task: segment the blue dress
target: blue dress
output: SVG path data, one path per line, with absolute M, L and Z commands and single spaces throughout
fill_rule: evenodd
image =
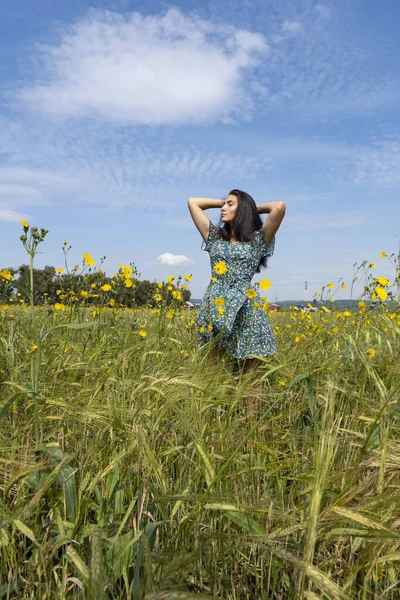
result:
M 196 320 L 199 348 L 214 339 L 219 346 L 233 357 L 242 358 L 253 356 L 265 356 L 275 354 L 278 350 L 274 334 L 270 325 L 265 311 L 266 307 L 259 295 L 251 286 L 252 279 L 258 267 L 261 257 L 274 255 L 275 236 L 269 246 L 265 242 L 263 229 L 255 231 L 252 242 L 238 242 L 234 244 L 218 237 L 219 228 L 210 223 L 208 241 L 202 242 L 201 249 L 209 252 L 212 278 L 205 292 Z

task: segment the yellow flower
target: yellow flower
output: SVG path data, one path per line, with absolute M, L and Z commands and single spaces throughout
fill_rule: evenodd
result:
M 183 290 L 187 289 L 187 285 L 186 284 L 182 284 L 181 289 Z
M 217 312 L 218 312 L 218 316 L 221 317 L 223 316 L 225 311 L 223 307 L 219 306 Z
M 281 380 L 280 382 L 279 380 L 279 385 L 283 387 L 283 386 L 287 386 L 286 385 L 285 381 Z
M 210 324 L 208 324 L 207 329 L 209 333 L 213 330 L 213 326 Z
M 92 283 L 91 286 L 91 288 L 95 289 L 97 285 L 96 283 Z
M 139 333 L 140 336 L 142 337 L 146 337 L 147 335 L 147 334 L 144 330 L 140 330 Z
M 6 269 L 2 269 L 0 272 L 0 277 L 9 281 L 13 278 L 13 275 Z
M 268 311 L 269 307 L 269 304 L 270 303 L 266 302 L 264 303 L 262 308 L 264 312 Z
M 99 315 L 100 314 L 100 310 L 99 308 L 95 308 L 92 312 L 93 317 L 95 317 Z
M 370 262 L 369 265 L 370 268 L 375 268 L 376 266 L 374 262 Z
M 385 289 L 379 285 L 375 287 L 375 291 L 377 295 L 381 301 L 385 301 L 387 299 L 388 295 Z
M 66 308 L 66 306 L 60 303 L 55 303 L 54 305 L 54 309 L 57 310 L 59 310 L 64 311 Z
M 184 279 L 189 282 L 190 281 L 192 281 L 192 276 L 190 275 L 186 275 L 185 274 Z
M 20 222 L 26 232 L 27 229 L 28 231 L 29 225 L 25 220 L 21 220 Z
M 79 269 L 79 265 L 75 265 L 72 269 L 72 271 L 77 271 Z
M 30 350 L 30 353 L 33 353 L 37 351 L 38 347 L 36 344 L 32 346 Z
M 212 282 L 216 282 L 217 280 L 217 278 L 213 276 L 212 275 L 211 280 Z
M 381 258 L 383 258 L 387 257 L 387 253 L 383 251 L 382 251 L 380 255 Z
M 366 307 L 365 303 L 364 301 L 360 301 L 358 304 L 358 305 L 360 308 L 361 309 L 365 309 Z
M 67 352 L 69 348 L 68 344 L 65 344 L 64 347 L 64 352 Z
M 156 302 L 161 302 L 162 300 L 162 296 L 159 294 L 155 294 L 153 297 Z
M 95 262 L 93 258 L 88 253 L 84 253 L 83 255 L 84 263 L 85 261 L 88 266 L 94 266 L 95 264 Z
M 168 310 L 166 314 L 166 317 L 170 319 L 172 319 L 174 316 L 174 312 L 170 310 Z
M 168 279 L 167 279 L 169 283 L 173 283 L 175 281 L 175 277 L 171 276 L 168 276 Z
M 154 309 L 153 311 L 152 309 L 152 314 L 155 316 L 159 316 L 160 314 L 160 310 L 156 309 Z
M 248 289 L 247 292 L 247 296 L 249 299 L 253 299 L 257 294 L 255 290 L 253 289 Z
M 347 288 L 346 284 L 344 283 L 342 283 L 342 287 L 341 285 L 342 290 L 346 290 Z
M 220 297 L 218 297 L 214 300 L 214 304 L 219 307 L 223 306 L 225 303 L 225 302 L 224 298 Z
M 333 328 L 333 331 L 335 334 L 339 332 L 339 328 L 337 326 Z
M 101 286 L 101 290 L 105 291 L 106 292 L 112 290 L 111 285 L 107 284 L 103 284 L 105 285 Z
M 125 287 L 127 288 L 131 288 L 133 285 L 133 283 L 131 279 L 126 279 L 125 282 Z
M 199 328 L 199 332 L 202 333 L 204 333 L 205 329 L 204 326 L 200 326 Z
M 321 306 L 321 309 L 325 312 L 329 312 L 327 308 L 325 306 Z
M 382 277 L 378 277 L 376 281 L 381 285 L 384 286 L 388 286 L 390 285 L 390 281 L 386 278 L 381 276 Z
M 268 290 L 271 286 L 271 281 L 265 278 L 261 280 L 260 279 L 259 285 L 262 290 Z
M 367 353 L 369 358 L 373 358 L 376 354 L 376 352 L 374 348 L 368 348 L 366 352 Z
M 115 301 L 112 297 L 112 299 L 110 299 L 109 304 L 109 305 L 112 309 L 115 305 Z
M 83 297 L 87 298 L 89 297 L 89 293 L 87 291 L 83 290 L 81 290 L 80 293 Z M 61 290 L 57 290 L 58 293 Z
M 228 270 L 227 267 L 226 263 L 222 261 L 218 261 L 214 266 L 214 267 L 213 271 L 219 275 L 223 275 Z
M 161 282 L 157 284 L 157 287 L 160 289 L 164 288 L 163 287 L 163 283 Z
M 298 336 L 296 336 L 295 339 L 295 343 L 298 343 L 299 342 L 301 338 Z
M 64 269 L 62 268 L 57 268 L 56 271 L 57 273 L 62 274 L 64 271 Z
M 333 289 L 334 287 L 334 283 L 332 282 L 329 283 L 329 288 Z
M 332 296 L 328 299 L 332 302 L 334 301 L 334 297 Z

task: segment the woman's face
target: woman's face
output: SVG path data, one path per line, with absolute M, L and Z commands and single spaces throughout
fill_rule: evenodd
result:
M 234 195 L 228 195 L 223 202 L 221 209 L 221 218 L 222 222 L 227 223 L 232 223 L 234 220 L 236 214 L 238 202 L 238 198 Z

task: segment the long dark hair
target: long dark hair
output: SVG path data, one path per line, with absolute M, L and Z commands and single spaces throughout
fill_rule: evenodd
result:
M 222 227 L 220 226 L 220 234 L 222 239 L 226 240 L 230 240 L 234 232 L 236 241 L 243 242 L 254 242 L 254 232 L 262 228 L 263 222 L 259 215 L 254 199 L 247 193 L 238 189 L 230 190 L 229 195 L 235 195 L 238 200 L 236 215 L 233 223 L 224 223 Z M 259 273 L 261 269 L 267 267 L 267 257 L 263 256 L 260 260 L 256 273 Z M 220 225 L 222 222 L 220 219 Z

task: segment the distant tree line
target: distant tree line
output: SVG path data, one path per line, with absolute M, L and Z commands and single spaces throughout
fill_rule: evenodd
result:
M 104 272 L 100 271 L 89 272 L 85 274 L 69 273 L 58 274 L 54 266 L 46 266 L 42 269 L 33 269 L 34 305 L 51 304 L 58 302 L 67 302 L 69 298 L 75 296 L 89 304 L 98 305 L 103 304 L 112 299 L 112 305 L 123 305 L 128 307 L 149 305 L 156 306 L 155 295 L 160 294 L 168 306 L 174 299 L 174 294 L 178 288 L 174 283 L 164 283 L 161 288 L 158 283 L 147 280 L 139 280 L 132 276 L 132 285 L 128 288 L 123 280 L 119 281 L 117 276 L 117 284 L 113 283 L 111 278 L 106 276 Z M 9 281 L 0 278 L 0 304 L 20 301 L 29 302 L 30 278 L 30 270 L 29 265 L 20 265 L 18 269 L 8 268 L 7 271 L 14 277 Z M 191 296 L 190 290 L 184 288 L 181 292 L 183 302 L 188 301 Z M 108 284 L 112 287 L 108 292 L 104 292 L 101 287 Z

